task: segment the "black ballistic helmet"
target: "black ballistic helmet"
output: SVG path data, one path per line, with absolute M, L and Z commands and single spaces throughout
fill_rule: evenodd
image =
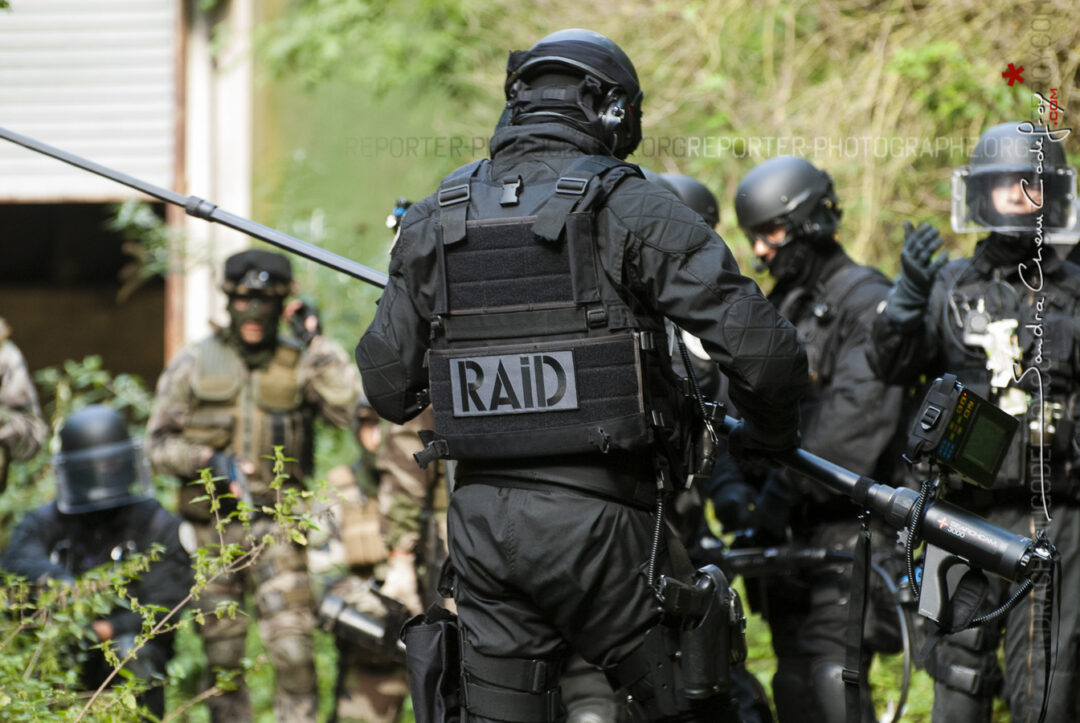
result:
M 782 225 L 788 231 L 782 246 L 796 239 L 834 239 L 841 215 L 831 176 L 803 159 L 791 156 L 781 156 L 767 160 L 753 168 L 740 182 L 736 190 L 735 207 L 738 224 L 753 242 L 760 230 Z
M 504 88 L 512 125 L 530 116 L 543 115 L 556 116 L 576 124 L 578 119 L 559 110 L 579 110 L 587 120 L 590 131 L 610 149 L 613 155 L 621 159 L 633 152 L 641 139 L 641 111 L 642 93 L 635 68 L 623 50 L 607 37 L 589 30 L 568 29 L 555 32 L 543 38 L 528 51 L 511 51 L 507 62 L 507 76 Z M 530 87 L 530 80 L 549 73 L 566 74 L 584 78 L 578 86 L 560 89 Z
M 70 415 L 60 431 L 61 451 L 53 457 L 53 467 L 58 489 L 57 506 L 63 514 L 77 514 L 124 506 L 149 498 L 151 493 L 150 475 L 139 441 L 130 438 L 124 418 L 116 411 L 101 405 L 91 405 Z
M 1075 169 L 1067 164 L 1062 143 L 1057 139 L 1060 133 L 1028 122 L 1011 122 L 997 125 L 984 132 L 975 146 L 968 165 L 953 171 L 952 226 L 957 232 L 974 232 L 988 230 L 1010 233 L 1029 232 L 1035 229 L 1041 214 L 1044 231 L 1065 230 L 1074 223 L 1076 188 Z M 1010 185 L 1022 178 L 1026 179 L 1029 193 L 1043 188 L 1042 208 L 1027 214 L 1003 214 L 997 211 L 991 199 L 991 192 L 1000 184 Z
M 709 226 L 715 228 L 719 220 L 719 212 L 717 199 L 709 189 L 704 184 L 692 177 L 686 175 L 674 173 L 663 173 L 658 176 L 658 182 L 673 192 L 682 202 L 701 216 Z
M 292 290 L 292 271 L 289 259 L 282 254 L 258 249 L 251 249 L 232 255 L 225 261 L 222 291 L 231 296 L 236 295 L 244 296 L 251 295 L 287 296 Z

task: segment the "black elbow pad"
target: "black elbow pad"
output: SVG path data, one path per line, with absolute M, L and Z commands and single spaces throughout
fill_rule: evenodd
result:
M 355 359 L 360 372 L 364 391 L 370 404 L 380 416 L 396 424 L 401 424 L 416 416 L 427 405 L 423 379 L 418 385 L 412 380 L 398 353 L 383 337 L 369 330 L 361 339 L 355 350 Z

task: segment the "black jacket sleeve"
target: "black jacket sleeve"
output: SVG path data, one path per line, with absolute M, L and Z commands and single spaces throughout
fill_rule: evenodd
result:
M 606 250 L 608 273 L 623 268 L 628 278 L 614 280 L 626 282 L 646 306 L 656 310 L 701 340 L 704 348 L 730 379 L 730 397 L 742 413 L 751 435 L 776 443 L 798 444 L 798 401 L 806 392 L 808 381 L 807 358 L 794 327 L 777 313 L 752 280 L 742 275 L 724 241 L 693 212 L 669 194 L 657 192 L 656 187 L 641 179 L 629 178 L 620 185 L 600 216 L 601 238 L 612 239 L 613 246 Z M 626 258 L 620 258 L 619 239 L 625 248 Z
M 901 412 L 902 387 L 888 384 L 880 379 L 870 367 L 867 355 L 872 323 L 881 316 L 875 312 L 888 287 L 883 279 L 881 283 L 865 283 L 856 288 L 844 301 L 835 329 L 835 346 L 831 351 L 832 361 L 829 378 L 825 380 L 813 406 L 813 411 L 804 422 L 803 448 L 828 460 L 861 474 L 870 475 L 895 433 Z
M 428 383 L 424 360 L 428 346 L 431 312 L 434 306 L 435 236 L 435 220 L 431 214 L 431 197 L 411 206 L 404 219 L 399 236 L 392 251 L 388 284 L 379 302 L 374 319 L 357 345 L 355 356 L 361 375 L 364 391 L 372 407 L 384 418 L 394 423 L 401 424 L 416 416 L 428 405 L 424 393 Z
M 940 343 L 939 328 L 947 304 L 946 279 L 955 271 L 957 262 L 953 261 L 939 272 L 932 287 L 927 306 L 921 318 L 911 325 L 902 325 L 890 319 L 882 306 L 871 322 L 869 343 L 866 353 L 871 368 L 880 379 L 891 384 L 911 384 L 922 374 L 934 365 L 930 362 L 938 357 Z
M 46 579 L 67 580 L 74 580 L 71 574 L 64 566 L 50 562 L 50 552 L 58 538 L 56 525 L 50 522 L 50 518 L 55 518 L 54 502 L 27 513 L 14 530 L 8 547 L 0 560 L 0 567 L 9 572 L 25 577 L 32 583 L 43 583 Z
M 144 518 L 144 530 L 148 533 L 138 543 L 140 551 L 148 551 L 152 545 L 157 544 L 164 548 L 159 556 L 130 588 L 131 593 L 142 605 L 155 605 L 170 610 L 178 605 L 187 595 L 194 581 L 190 559 L 180 542 L 179 531 L 182 521 L 153 502 L 145 504 L 154 508 Z M 116 611 L 107 619 L 112 623 L 115 635 L 137 633 L 141 629 L 142 616 L 125 608 Z M 154 617 L 160 618 L 163 613 Z

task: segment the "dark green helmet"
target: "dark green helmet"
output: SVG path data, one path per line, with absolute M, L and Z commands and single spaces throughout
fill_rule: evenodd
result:
M 224 267 L 224 280 L 221 289 L 228 295 L 248 296 L 253 295 L 277 296 L 284 297 L 291 293 L 293 277 L 290 260 L 284 254 L 257 249 L 251 249 L 234 254 L 226 259 Z

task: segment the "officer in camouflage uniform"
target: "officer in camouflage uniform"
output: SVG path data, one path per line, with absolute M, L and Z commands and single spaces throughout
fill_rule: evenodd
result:
M 272 457 L 274 446 L 283 446 L 284 455 L 297 461 L 286 463 L 287 484 L 300 486 L 313 467 L 312 421 L 316 415 L 337 426 L 349 425 L 359 387 L 356 375 L 341 347 L 321 334 L 311 315 L 296 315 L 299 342 L 278 335 L 284 301 L 292 286 L 291 266 L 283 255 L 254 249 L 232 256 L 225 263 L 223 291 L 228 295 L 229 327 L 184 350 L 172 360 L 160 378 L 148 430 L 148 452 L 157 470 L 191 481 L 206 467 L 229 479 L 229 490 L 250 497 L 256 508 L 274 503 Z M 221 603 L 242 602 L 246 590 L 253 595 L 261 636 L 277 673 L 275 710 L 279 720 L 314 721 L 317 706 L 312 644 L 314 618 L 305 550 L 294 544 L 280 541 L 265 551 L 255 566 L 210 585 L 199 601 L 203 610 L 212 611 Z M 237 668 L 244 654 L 247 619 L 209 616 L 202 631 L 209 667 Z M 204 491 L 196 484 L 181 487 L 179 512 L 195 524 L 200 545 L 218 543 L 206 502 L 194 502 Z M 251 715 L 247 691 L 241 688 L 209 701 L 214 721 L 247 720 Z M 243 543 L 277 531 L 271 518 L 257 517 L 248 532 L 238 522 L 227 525 L 225 543 Z
M 25 460 L 34 456 L 40 448 L 47 433 L 47 426 L 43 420 L 36 392 L 22 355 L 14 343 L 9 340 L 10 329 L 4 320 L 0 317 L 0 495 L 6 489 L 8 466 L 12 460 Z
M 324 509 L 316 508 L 320 527 L 327 538 L 325 546 L 313 543 L 308 553 L 316 583 L 326 578 L 326 591 L 320 596 L 319 623 L 336 637 L 339 656 L 334 720 L 340 723 L 393 723 L 399 715 L 409 691 L 407 678 L 397 646 L 397 632 L 408 614 L 406 607 L 386 594 L 385 585 L 376 583 L 386 575 L 388 552 L 383 533 L 378 498 L 382 479 L 376 468 L 376 457 L 382 446 L 382 422 L 361 397 L 357 405 L 354 432 L 361 450 L 359 460 L 351 467 L 338 465 L 328 473 L 331 490 L 328 506 Z M 364 617 L 376 632 L 355 629 L 349 622 L 356 619 L 353 613 Z M 408 610 L 419 611 L 418 599 Z M 411 587 L 416 596 L 415 576 Z
M 151 480 L 139 440 L 131 440 L 123 416 L 106 406 L 92 405 L 76 412 L 67 419 L 59 434 L 62 450 L 52 459 L 58 492 L 56 500 L 27 513 L 15 529 L 11 542 L 0 561 L 1 568 L 27 578 L 34 585 L 51 580 L 71 582 L 95 567 L 148 552 L 154 544 L 164 549 L 147 570 L 127 583 L 128 594 L 145 605 L 156 605 L 171 611 L 185 598 L 193 581 L 188 554 L 196 549 L 192 527 L 165 510 L 152 496 Z M 173 650 L 173 633 L 152 637 L 124 669 L 151 685 L 139 701 L 159 718 L 164 714 L 165 698 L 162 679 Z M 97 641 L 110 641 L 122 661 L 132 649 L 143 624 L 142 615 L 123 606 L 107 611 L 90 625 Z M 80 656 L 81 683 L 86 690 L 95 690 L 113 670 L 99 651 L 88 650 Z
M 382 421 L 380 446 L 374 462 L 379 475 L 379 508 L 389 554 L 384 592 L 417 612 L 433 602 L 445 602 L 436 590 L 441 565 L 446 557 L 446 514 L 448 495 L 445 463 L 433 464 L 421 470 L 412 455 L 424 448 L 419 436 L 420 430 L 430 428 L 434 422 L 429 409 L 420 416 L 401 425 Z

